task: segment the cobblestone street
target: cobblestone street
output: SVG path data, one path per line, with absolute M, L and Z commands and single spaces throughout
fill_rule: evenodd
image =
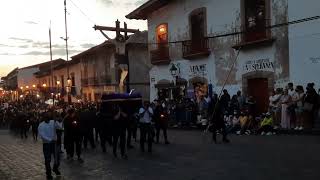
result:
M 111 155 L 109 147 L 107 154 L 102 154 L 100 148 L 93 150 L 84 150 L 83 155 L 85 160 L 84 164 L 79 164 L 76 160 L 72 162 L 67 162 L 64 156 L 61 165 L 61 171 L 63 175 L 60 179 L 65 179 L 98 180 L 102 179 L 111 180 L 146 180 L 151 179 L 194 180 L 231 179 L 246 180 L 250 179 L 257 180 L 265 179 L 282 180 L 286 179 L 291 180 L 299 179 L 318 180 L 320 177 L 319 167 L 320 161 L 320 141 L 319 136 L 272 136 L 268 137 L 252 136 L 231 136 L 232 144 L 211 144 L 209 136 L 205 138 L 200 132 L 194 131 L 170 131 L 170 135 L 171 145 L 155 145 L 154 154 L 141 154 L 138 148 L 138 144 L 135 144 L 135 149 L 129 151 L 129 160 L 116 159 Z M 29 140 L 22 140 L 17 137 L 10 135 L 8 131 L 0 130 L 0 179 L 28 179 L 37 180 L 45 179 L 44 167 L 41 142 L 33 142 L 29 136 Z

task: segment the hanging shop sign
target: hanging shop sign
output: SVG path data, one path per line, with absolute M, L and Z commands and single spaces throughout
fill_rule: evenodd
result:
M 259 71 L 274 71 L 274 62 L 273 62 L 268 58 L 265 59 L 253 60 L 251 60 L 246 62 L 243 68 L 246 73 L 250 72 Z

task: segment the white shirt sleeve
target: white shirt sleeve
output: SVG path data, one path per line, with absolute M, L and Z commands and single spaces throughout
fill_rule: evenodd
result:
M 55 128 L 58 129 L 63 129 L 63 125 L 62 122 L 55 121 L 54 124 L 55 124 Z
M 145 111 L 142 107 L 141 109 L 140 107 L 139 112 L 140 115 L 144 113 Z
M 148 108 L 149 113 L 153 115 L 153 111 L 151 107 Z

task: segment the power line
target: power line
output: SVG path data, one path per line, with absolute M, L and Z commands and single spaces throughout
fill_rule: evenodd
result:
M 313 21 L 316 20 L 320 19 L 320 16 L 312 16 L 314 17 L 309 17 L 301 19 L 295 20 L 288 22 L 281 23 L 268 26 L 266 26 L 260 30 L 266 30 L 271 29 L 278 28 L 291 25 L 298 24 L 305 22 Z M 247 31 L 234 31 L 236 32 L 231 32 L 223 34 L 220 34 L 212 36 L 208 36 L 205 38 L 212 39 L 226 37 L 230 36 L 234 36 L 244 34 L 249 32 Z M 170 41 L 166 43 L 132 43 L 135 44 L 144 44 L 148 45 L 165 44 L 176 44 L 185 42 L 187 40 L 179 40 L 177 41 Z
M 68 0 L 83 14 L 91 23 L 96 24 L 82 9 L 78 6 L 76 5 L 77 4 L 72 1 L 72 0 Z

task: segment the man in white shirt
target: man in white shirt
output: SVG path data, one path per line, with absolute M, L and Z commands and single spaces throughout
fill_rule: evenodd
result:
M 148 136 L 148 152 L 152 153 L 152 151 L 153 131 L 151 123 L 152 121 L 153 110 L 152 109 L 150 106 L 149 102 L 145 101 L 147 102 L 144 102 L 144 106 L 140 108 L 139 112 L 140 120 L 139 119 L 140 125 L 140 147 L 142 152 L 145 152 L 144 145 L 146 141 L 146 137 Z
M 56 129 L 62 129 L 61 124 L 54 120 L 52 120 L 52 113 L 48 112 L 48 114 L 44 117 L 45 119 L 44 121 L 40 123 L 38 128 L 39 136 L 42 138 L 43 142 L 43 152 L 44 154 L 46 171 L 47 179 L 53 179 L 52 175 L 51 174 L 51 164 L 50 166 L 51 161 L 51 157 L 53 154 L 54 160 L 53 172 L 58 176 L 62 174 L 59 171 L 59 159 L 58 157 L 59 155 L 56 148 L 56 139 L 57 141 Z

